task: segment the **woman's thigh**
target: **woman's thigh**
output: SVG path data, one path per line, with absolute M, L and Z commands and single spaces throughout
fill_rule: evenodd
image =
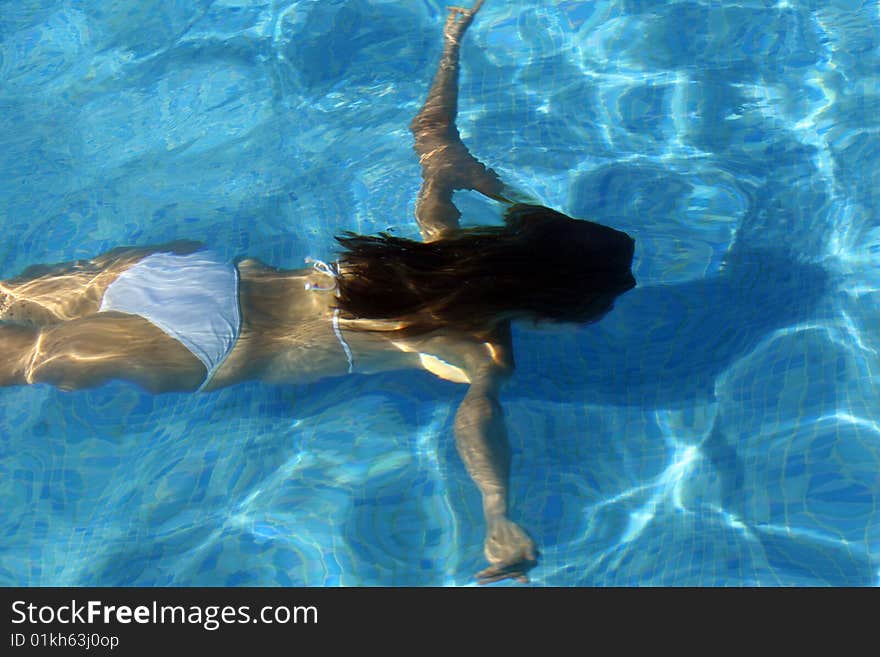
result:
M 196 390 L 205 379 L 207 372 L 200 360 L 182 344 L 142 317 L 116 312 L 105 312 L 43 328 L 40 332 L 26 376 L 27 383 L 47 383 L 70 390 L 96 386 L 115 379 L 130 381 L 153 393 Z

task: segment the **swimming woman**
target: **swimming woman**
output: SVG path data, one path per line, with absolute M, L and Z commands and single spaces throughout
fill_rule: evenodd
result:
M 411 124 L 423 177 L 415 214 L 424 242 L 393 237 L 346 234 L 337 239 L 342 248 L 337 260 L 297 270 L 281 270 L 249 258 L 230 265 L 194 243 L 180 242 L 151 247 L 115 249 L 91 260 L 30 268 L 18 277 L 0 282 L 0 385 L 48 383 L 70 391 L 118 379 L 130 381 L 154 393 L 216 389 L 252 379 L 281 383 L 301 383 L 338 375 L 420 368 L 469 387 L 453 421 L 456 448 L 482 496 L 486 530 L 484 550 L 490 565 L 476 575 L 481 584 L 511 577 L 523 582 L 538 558 L 535 543 L 509 515 L 508 498 L 510 455 L 498 391 L 514 369 L 510 325 L 515 320 L 585 323 L 597 320 L 611 308 L 615 298 L 636 284 L 630 271 L 634 242 L 627 234 L 534 205 L 514 204 L 499 177 L 470 154 L 456 127 L 460 41 L 484 0 L 478 0 L 471 9 L 450 8 L 444 30 L 442 56 L 425 104 Z M 459 189 L 476 190 L 508 206 L 503 226 L 460 228 L 452 194 Z

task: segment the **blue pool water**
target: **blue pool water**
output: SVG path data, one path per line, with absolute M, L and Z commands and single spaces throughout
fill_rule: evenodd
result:
M 880 16 L 877 3 L 856 0 L 531 2 L 488 0 L 464 43 L 460 130 L 473 151 L 513 185 L 546 205 L 625 230 L 637 239 L 637 285 L 601 323 L 578 330 L 515 330 L 518 371 L 502 397 L 513 450 L 513 515 L 535 537 L 543 555 L 531 578 L 538 585 L 877 585 L 880 581 L 880 215 Z M 444 3 L 434 0 L 128 0 L 0 1 L 0 279 L 34 264 L 89 257 L 115 246 L 198 238 L 229 258 L 247 254 L 281 267 L 301 267 L 304 256 L 330 257 L 336 232 L 416 234 L 412 213 L 420 175 L 406 127 L 424 97 L 439 52 Z M 483 565 L 481 503 L 452 446 L 452 418 L 465 389 L 426 374 L 396 373 L 372 377 L 352 376 L 300 387 L 247 384 L 208 394 L 151 396 L 123 382 L 72 394 L 41 386 L 0 389 L 0 585 L 465 585 Z M 474 194 L 456 197 L 469 223 L 498 222 L 500 208 Z

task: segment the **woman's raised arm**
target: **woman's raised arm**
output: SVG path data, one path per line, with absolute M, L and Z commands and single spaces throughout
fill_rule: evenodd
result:
M 508 202 L 504 195 L 504 186 L 497 174 L 477 160 L 463 143 L 455 124 L 457 110 L 460 42 L 484 0 L 478 0 L 470 10 L 451 6 L 444 30 L 444 49 L 431 87 L 425 103 L 410 125 L 415 139 L 414 147 L 419 157 L 423 179 L 416 205 L 416 217 L 423 239 L 429 241 L 440 239 L 458 230 L 460 213 L 452 201 L 453 191 L 459 189 L 472 189 L 496 200 Z

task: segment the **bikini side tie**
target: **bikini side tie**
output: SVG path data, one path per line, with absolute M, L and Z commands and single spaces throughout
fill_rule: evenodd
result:
M 305 289 L 313 291 L 333 291 L 338 295 L 338 279 L 339 275 L 338 262 L 334 265 L 328 265 L 326 262 L 306 257 L 305 262 L 312 265 L 315 271 L 331 278 L 333 282 L 330 286 L 324 287 L 316 285 L 308 281 L 305 284 Z M 348 373 L 353 373 L 353 354 L 341 331 L 339 323 L 339 316 L 340 310 L 336 308 L 333 314 L 332 325 L 334 333 L 344 352 L 348 362 Z

